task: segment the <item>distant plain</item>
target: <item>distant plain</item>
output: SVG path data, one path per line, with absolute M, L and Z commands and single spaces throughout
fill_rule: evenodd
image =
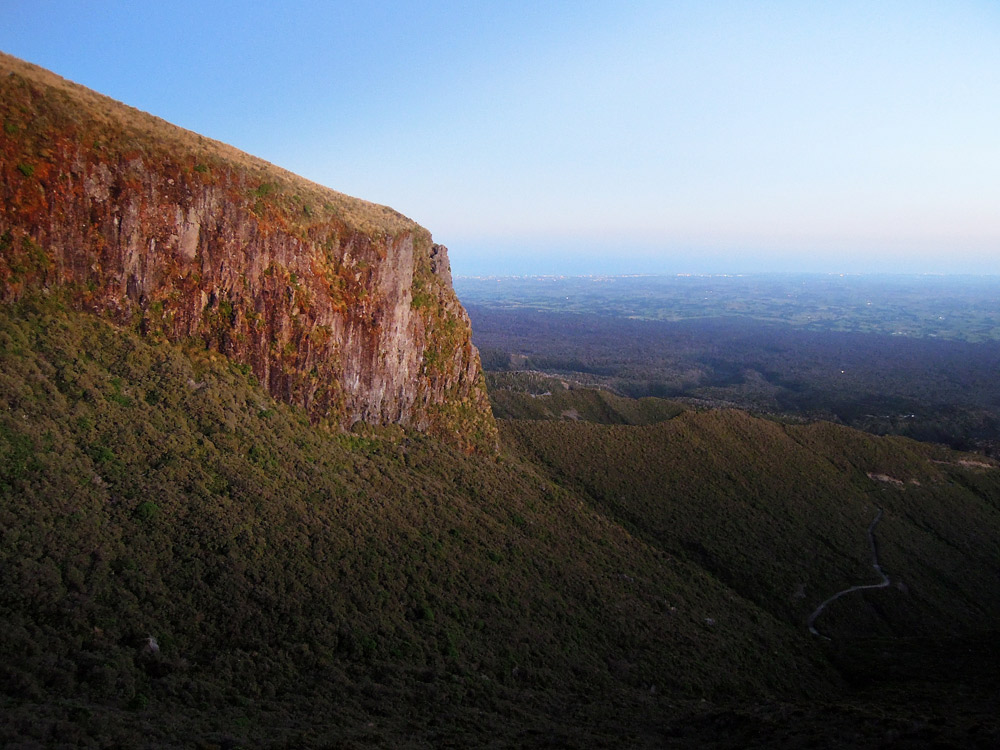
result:
M 1000 388 L 994 376 L 1000 367 L 1000 277 L 906 275 L 764 274 L 757 275 L 456 278 L 456 289 L 468 310 L 487 371 L 535 370 L 565 376 L 581 384 L 601 386 L 626 396 L 679 398 L 707 406 L 732 406 L 791 419 L 825 419 L 879 434 L 897 434 L 995 454 L 1000 436 Z

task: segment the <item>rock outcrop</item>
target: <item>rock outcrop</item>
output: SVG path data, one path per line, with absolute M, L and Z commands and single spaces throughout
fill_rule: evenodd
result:
M 434 434 L 470 450 L 492 450 L 496 433 L 467 316 L 453 292 L 446 248 L 433 243 L 428 231 L 390 209 L 334 192 L 233 149 L 111 100 L 20 60 L 0 54 L 0 201 L 0 298 L 12 302 L 26 293 L 64 294 L 72 304 L 172 341 L 195 341 L 245 364 L 275 397 L 304 406 L 312 419 L 346 428 L 357 422 L 400 425 Z

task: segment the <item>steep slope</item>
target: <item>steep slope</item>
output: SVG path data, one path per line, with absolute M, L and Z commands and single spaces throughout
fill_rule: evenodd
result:
M 0 699 L 5 723 L 0 744 L 21 735 L 49 745 L 97 737 L 104 743 L 223 744 L 252 737 L 256 746 L 329 744 L 361 735 L 373 746 L 482 744 L 487 738 L 520 747 L 563 736 L 570 745 L 657 745 L 658 726 L 674 702 L 714 696 L 726 698 L 826 694 L 839 683 L 806 633 L 778 621 L 695 565 L 662 553 L 543 478 L 531 464 L 489 456 L 467 456 L 434 440 L 390 427 L 334 436 L 310 425 L 302 408 L 276 403 L 228 359 L 143 338 L 81 313 L 63 313 L 50 301 L 0 308 Z
M 115 327 L 91 315 L 61 310 L 59 300 L 28 298 L 0 309 L 0 688 L 0 744 L 261 747 L 399 746 L 733 747 L 873 745 L 898 736 L 913 745 L 994 746 L 1000 735 L 995 715 L 996 545 L 997 470 L 977 457 L 826 425 L 787 427 L 734 412 L 685 413 L 648 427 L 570 422 L 502 423 L 508 450 L 499 456 L 472 456 L 400 427 L 360 427 L 341 435 L 311 425 L 303 408 L 276 402 L 237 364 L 198 345 L 184 348 Z M 841 598 L 822 618 L 827 641 L 809 635 L 804 619 L 821 598 L 873 575 L 865 532 L 876 504 L 886 509 L 877 531 L 884 568 L 898 587 Z M 889 673 L 905 678 L 866 692 L 848 689 L 840 672 L 856 682 Z M 666 410 L 646 404 L 632 415 L 665 416 Z M 895 629 L 921 638 L 884 638 Z
M 304 406 L 312 419 L 347 427 L 358 421 L 380 424 L 396 423 L 442 436 L 467 449 L 495 447 L 495 433 L 466 314 L 452 291 L 447 253 L 423 228 L 390 209 L 336 193 L 224 145 L 170 125 L 9 56 L 0 54 L 0 206 L 0 299 L 14 300 L 30 289 L 62 294 L 77 306 L 174 341 L 194 339 L 247 365 L 272 396 Z

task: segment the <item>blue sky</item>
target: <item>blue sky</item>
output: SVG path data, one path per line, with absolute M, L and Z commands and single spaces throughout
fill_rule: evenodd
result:
M 226 142 L 343 192 L 389 205 L 418 221 L 449 247 L 456 274 L 535 273 L 819 271 L 1000 273 L 1000 4 L 989 0 L 842 2 L 377 2 L 105 2 L 0 0 L 0 49 L 185 127 Z

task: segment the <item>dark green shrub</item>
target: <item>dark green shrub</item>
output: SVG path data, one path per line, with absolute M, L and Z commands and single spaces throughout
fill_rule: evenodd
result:
M 160 512 L 159 506 L 155 503 L 151 501 L 144 501 L 137 506 L 134 512 L 134 517 L 138 520 L 144 522 L 152 522 L 157 518 Z

